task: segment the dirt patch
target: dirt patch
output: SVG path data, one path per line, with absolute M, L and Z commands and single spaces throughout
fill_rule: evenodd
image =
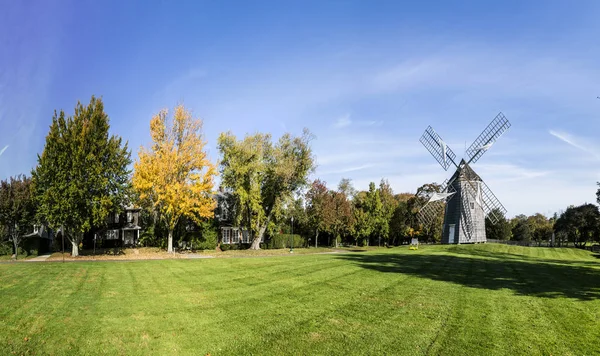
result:
M 117 249 L 96 250 L 95 254 L 91 251 L 82 251 L 79 257 L 73 257 L 68 253 L 64 253 L 64 261 L 78 261 L 127 260 L 142 260 L 165 259 L 174 259 L 187 258 L 187 254 L 183 253 L 167 253 L 166 251 L 155 248 L 140 248 L 138 249 Z M 63 261 L 63 253 L 58 252 L 51 255 L 46 261 Z

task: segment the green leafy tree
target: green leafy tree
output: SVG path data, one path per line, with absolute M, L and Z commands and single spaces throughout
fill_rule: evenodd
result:
M 8 232 L 9 240 L 13 243 L 15 258 L 18 258 L 18 251 L 26 233 L 30 230 L 34 221 L 35 211 L 35 207 L 31 190 L 31 178 L 20 175 L 15 178 L 11 176 L 9 180 L 4 180 L 0 182 L 0 225 L 4 226 L 4 230 Z
M 411 226 L 411 221 L 412 213 L 409 205 L 409 201 L 414 200 L 414 194 L 408 193 L 402 193 L 394 196 L 394 200 L 396 201 L 396 206 L 393 212 L 390 222 L 390 244 L 395 245 L 400 244 L 408 234 L 409 229 Z
M 512 240 L 528 242 L 532 240 L 533 234 L 532 228 L 527 218 L 527 216 L 523 215 L 518 215 L 511 220 L 512 230 L 511 228 L 512 236 Z
M 494 225 L 491 221 L 487 215 L 485 221 L 486 237 L 487 239 L 500 240 L 509 240 L 511 236 L 511 229 L 510 222 L 506 218 L 503 212 L 499 209 L 495 209 L 494 213 L 498 218 L 498 220 Z
M 597 184 L 599 187 L 596 193 L 596 200 L 599 205 L 600 203 L 600 182 L 597 182 Z
M 553 224 L 545 215 L 538 213 L 531 216 L 527 219 L 532 229 L 532 239 L 540 244 L 542 241 L 546 241 L 550 240 L 553 232 Z
M 32 177 L 38 209 L 39 220 L 46 222 L 54 229 L 61 227 L 64 235 L 72 242 L 72 256 L 79 256 L 79 245 L 85 232 L 105 224 L 106 218 L 110 212 L 118 211 L 130 190 L 128 166 L 131 162 L 130 153 L 125 142 L 124 146 L 120 137 L 109 134 L 109 119 L 104 110 L 102 100 L 92 96 L 89 105 L 84 106 L 78 101 L 73 117 L 66 117 L 63 111 L 55 112 L 42 155 L 38 157 L 38 166 L 32 171 Z
M 397 206 L 398 202 L 395 200 L 393 190 L 387 180 L 382 179 L 379 186 L 378 190 L 379 198 L 381 202 L 382 206 L 382 219 L 378 233 L 381 238 L 387 243 L 389 239 L 390 235 L 390 225 L 392 217 Z
M 600 241 L 600 213 L 597 206 L 593 204 L 585 204 L 577 207 L 572 206 L 568 207 L 566 211 L 562 213 L 555 223 L 554 228 L 557 234 L 567 235 L 568 241 L 573 242 L 576 247 L 584 248 L 588 241 Z
M 247 227 L 254 234 L 250 249 L 259 249 L 261 240 L 275 216 L 278 210 L 307 184 L 308 174 L 314 170 L 314 161 L 310 145 L 311 134 L 306 129 L 301 137 L 293 137 L 289 134 L 283 135 L 276 144 L 272 144 L 271 135 L 259 133 L 247 136 L 239 141 L 231 132 L 223 133 L 218 137 L 218 148 L 222 156 L 220 167 L 223 186 L 230 189 L 237 198 L 240 207 L 237 211 L 236 222 Z
M 383 205 L 381 200 L 380 195 L 376 187 L 374 182 L 369 183 L 369 189 L 365 196 L 364 206 L 366 209 L 367 216 L 368 216 L 372 223 L 372 237 L 381 239 L 382 232 L 386 234 L 389 232 L 389 228 L 386 224 Z M 367 245 L 369 244 L 369 240 L 367 238 Z
M 361 191 L 356 194 L 353 201 L 353 221 L 354 219 L 353 233 L 356 245 L 360 244 L 364 245 L 368 244 L 368 240 L 375 228 L 375 221 L 371 218 L 367 204 L 367 192 Z
M 300 196 L 292 200 L 286 205 L 285 210 L 279 219 L 280 226 L 279 231 L 282 231 L 286 234 L 292 234 L 292 226 L 294 235 L 300 235 L 305 236 L 307 232 L 308 217 L 303 198 Z M 293 218 L 293 227 L 291 219 L 291 218 Z
M 356 189 L 353 187 L 352 180 L 348 178 L 342 178 L 339 183 L 338 186 L 338 192 L 340 192 L 345 195 L 348 200 L 352 200 L 353 198 L 357 193 Z
M 328 194 L 328 190 L 325 183 L 319 180 L 315 180 L 306 194 L 307 208 L 307 221 L 309 228 L 313 231 L 315 238 L 315 247 L 318 247 L 318 240 L 319 234 L 327 229 L 326 213 L 326 209 L 330 209 L 329 205 L 331 201 L 330 195 Z

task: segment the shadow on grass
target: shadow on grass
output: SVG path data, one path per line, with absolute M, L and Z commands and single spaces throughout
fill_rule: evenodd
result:
M 592 300 L 600 298 L 600 269 L 590 267 L 567 264 L 550 263 L 544 260 L 528 260 L 526 255 L 520 260 L 513 256 L 508 258 L 501 254 L 473 249 L 471 255 L 469 250 L 460 250 L 460 254 L 455 255 L 451 254 L 444 255 L 406 254 L 346 254 L 335 257 L 350 261 L 361 267 L 385 273 L 398 273 L 407 274 L 438 281 L 450 282 L 463 285 L 467 287 L 494 290 L 509 289 L 520 295 L 550 298 L 559 298 L 564 297 L 582 300 Z M 480 258 L 487 254 L 487 258 Z
M 455 254 L 469 256 L 474 256 L 504 260 L 515 260 L 539 263 L 556 263 L 560 264 L 584 266 L 585 265 L 600 267 L 600 263 L 596 261 L 590 260 L 555 259 L 512 253 L 493 251 L 483 249 L 471 248 L 466 248 L 458 246 L 454 246 L 449 248 L 448 247 L 448 252 Z M 543 247 L 533 247 L 536 248 L 545 248 Z

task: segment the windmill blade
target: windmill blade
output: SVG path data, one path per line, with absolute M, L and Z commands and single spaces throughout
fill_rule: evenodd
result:
M 428 226 L 431 225 L 444 209 L 444 201 L 439 200 L 441 201 L 429 202 L 420 209 L 417 218 L 419 223 L 424 226 Z
M 482 207 L 485 216 L 489 219 L 492 224 L 496 224 L 501 218 L 497 212 L 500 212 L 504 217 L 507 211 L 500 201 L 493 193 L 489 187 L 482 181 L 466 181 L 469 183 L 466 187 L 469 194 L 475 203 Z
M 493 193 L 489 187 L 484 183 L 486 182 L 480 181 L 481 191 L 481 198 L 483 202 L 484 207 L 484 211 L 486 215 L 493 224 L 495 224 L 504 216 L 506 216 L 507 211 L 499 200 Z M 500 212 L 503 216 L 499 216 L 496 212 Z
M 467 150 L 466 152 L 467 158 L 467 163 L 475 163 L 495 142 L 511 125 L 504 115 L 500 112 L 492 121 L 475 140 Z
M 445 170 L 447 170 L 450 166 L 450 164 L 454 164 L 456 166 L 455 160 L 456 156 L 455 154 L 447 145 L 442 139 L 433 129 L 431 126 L 428 126 L 424 133 L 419 140 Z
M 463 221 L 464 226 L 463 230 L 466 236 L 469 241 L 472 239 L 472 232 L 473 220 L 470 207 L 470 203 L 469 199 L 461 199 L 461 209 L 462 211 L 461 218 Z
M 434 192 L 429 195 L 427 203 L 420 209 L 418 213 L 417 218 L 420 224 L 426 226 L 431 225 L 440 214 L 444 208 L 446 202 L 451 199 L 456 192 L 453 186 L 448 184 L 447 180 L 442 183 L 441 187 L 440 192 Z

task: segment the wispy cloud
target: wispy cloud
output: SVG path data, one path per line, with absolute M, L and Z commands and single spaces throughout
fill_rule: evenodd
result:
M 348 114 L 346 115 L 341 117 L 337 119 L 333 126 L 335 128 L 343 128 L 351 125 L 352 123 L 352 121 L 350 119 L 350 115 Z
M 4 153 L 9 146 L 10 145 L 6 145 L 5 147 L 0 150 L 0 156 Z
M 344 128 L 349 126 L 360 127 L 379 127 L 383 125 L 383 120 L 350 120 L 350 113 L 343 116 L 338 118 L 333 125 L 334 128 Z
M 344 167 L 337 169 L 326 171 L 318 172 L 322 175 L 344 174 L 346 173 L 353 172 L 361 171 L 367 169 L 377 166 L 377 164 L 365 164 L 357 166 Z
M 505 183 L 534 179 L 546 176 L 548 176 L 552 171 L 527 168 L 518 165 L 507 163 L 500 163 L 496 164 L 480 164 L 476 166 L 476 171 L 481 174 L 483 179 L 490 178 L 497 182 Z
M 553 130 L 549 130 L 550 135 L 551 135 L 568 144 L 595 157 L 596 159 L 600 160 L 600 150 L 596 147 L 582 139 L 568 133 Z

